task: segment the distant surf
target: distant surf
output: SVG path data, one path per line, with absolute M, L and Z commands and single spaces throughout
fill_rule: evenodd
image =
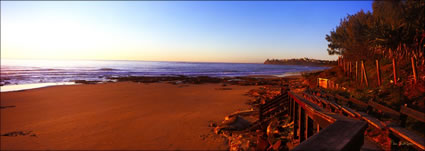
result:
M 54 60 L 19 60 L 1 59 L 1 78 L 0 85 L 17 85 L 28 84 L 55 83 L 72 82 L 77 80 L 96 81 L 110 81 L 110 77 L 141 76 L 199 76 L 222 77 L 253 76 L 251 75 L 284 75 L 288 73 L 293 73 L 325 69 L 328 67 L 296 66 L 298 65 L 277 65 L 259 64 L 237 63 L 210 63 L 188 62 L 171 62 L 137 61 L 98 61 L 76 60 L 68 60 L 64 61 Z

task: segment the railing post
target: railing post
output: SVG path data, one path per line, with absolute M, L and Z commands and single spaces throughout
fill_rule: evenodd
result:
M 357 73 L 358 75 L 357 70 L 357 60 L 356 63 L 356 82 L 358 78 Z
M 376 63 L 377 77 L 378 87 L 381 86 L 381 77 L 380 66 L 379 61 L 377 58 Z
M 306 119 L 305 121 L 306 114 L 305 116 L 305 111 L 300 105 L 299 107 L 300 114 L 299 118 L 300 116 L 299 120 L 300 130 L 299 129 L 300 135 L 299 133 L 300 139 L 300 143 L 304 141 L 305 140 L 306 140 L 305 134 L 306 130 L 306 126 L 305 128 L 306 122 L 305 123 Z
M 293 113 L 294 117 L 293 115 L 294 119 L 293 117 L 294 121 L 294 130 L 293 128 L 294 132 L 293 133 L 294 137 L 292 138 L 297 139 L 298 139 L 298 127 L 299 129 L 298 120 L 298 108 L 299 104 L 298 106 L 297 102 L 294 101 L 294 111 Z
M 415 83 L 416 85 L 417 81 L 417 76 L 416 65 L 415 58 L 413 57 L 411 57 L 411 61 L 413 73 L 414 84 Z
M 368 88 L 368 85 L 367 72 L 365 68 L 364 62 L 362 59 L 361 63 L 363 74 L 362 75 L 364 79 L 366 85 Z
M 392 59 L 393 67 L 393 71 L 394 83 L 396 86 L 397 82 L 397 74 L 396 65 L 395 58 Z
M 407 115 L 406 115 L 402 113 L 400 113 L 400 117 L 399 118 L 400 122 L 400 126 L 404 128 L 405 128 L 406 125 Z M 407 104 L 403 105 L 406 107 L 407 107 Z M 403 108 L 403 106 L 400 107 Z
M 308 115 L 307 113 L 306 115 L 306 131 L 307 129 L 306 134 L 306 138 L 308 138 L 313 135 L 314 131 L 313 126 L 314 122 Z

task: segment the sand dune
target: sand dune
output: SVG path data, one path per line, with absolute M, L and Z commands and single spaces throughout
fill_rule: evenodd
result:
M 212 134 L 211 129 L 208 125 L 210 120 L 217 121 L 223 120 L 224 116 L 237 110 L 250 108 L 245 103 L 249 98 L 243 94 L 255 87 L 251 86 L 226 86 L 233 88 L 229 90 L 217 89 L 223 87 L 219 84 L 207 84 L 182 86 L 164 83 L 142 84 L 130 82 L 120 82 L 103 84 L 62 86 L 50 87 L 18 92 L 1 93 L 1 106 L 10 106 L 1 110 L 1 134 L 10 136 L 1 136 L 1 149 L 65 149 L 69 150 L 82 149 L 88 150 L 99 149 L 161 149 L 183 150 L 192 149 L 210 150 L 226 149 L 227 145 L 225 141 L 217 136 Z

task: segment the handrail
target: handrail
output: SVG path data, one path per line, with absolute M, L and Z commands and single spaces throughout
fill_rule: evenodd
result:
M 377 102 L 370 100 L 366 103 L 356 99 L 352 98 L 347 99 L 347 98 L 344 97 L 337 94 L 333 95 L 333 96 L 328 94 L 328 96 L 334 97 L 339 100 L 345 101 L 349 101 L 354 103 L 355 104 L 366 107 L 369 106 L 382 111 L 387 114 L 392 115 L 398 117 L 400 116 L 400 114 L 406 115 L 419 121 L 424 122 L 425 122 L 425 113 L 411 108 L 405 106 L 401 106 L 399 112 L 393 109 L 378 103 L 379 102 Z
M 400 112 L 401 113 L 413 118 L 418 120 L 419 121 L 425 122 L 425 113 L 415 110 L 405 106 L 402 106 Z
M 344 150 L 348 149 L 353 150 L 360 150 L 360 148 L 363 144 L 363 135 L 365 130 L 367 126 L 366 122 L 358 120 L 352 119 L 327 111 L 315 104 L 301 97 L 297 94 L 293 92 L 288 92 L 288 96 L 292 98 L 305 112 L 310 117 L 322 127 L 324 128 L 316 134 L 312 136 L 298 145 L 292 150 Z
M 363 112 L 358 112 L 356 113 L 360 114 L 360 118 L 367 122 L 367 123 L 373 127 L 374 127 L 379 130 L 389 130 L 391 134 L 392 134 L 401 138 L 412 144 L 412 145 L 420 150 L 425 150 L 425 138 L 422 137 L 404 128 L 405 127 L 401 124 L 400 126 L 396 124 L 391 123 L 389 124 L 385 124 L 378 119 L 375 118 Z M 404 116 L 408 116 L 413 118 L 419 121 L 424 122 L 425 120 L 425 114 L 422 112 L 409 108 L 405 106 L 401 106 L 400 111 L 401 112 L 398 112 L 390 108 L 373 101 L 369 100 L 367 104 L 371 108 L 380 110 L 384 113 L 389 115 L 398 116 L 400 117 L 401 123 L 407 119 L 402 117 Z M 343 96 L 335 95 L 337 99 L 344 99 L 344 101 L 347 101 L 348 99 L 341 97 Z M 330 96 L 332 95 L 327 95 Z

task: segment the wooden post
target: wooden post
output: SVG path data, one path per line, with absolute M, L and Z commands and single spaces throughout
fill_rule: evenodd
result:
M 362 66 L 363 61 L 361 61 L 360 70 L 361 86 L 362 84 L 363 86 L 363 80 L 364 82 L 363 78 L 364 80 L 363 71 L 364 73 Z
M 357 70 L 357 60 L 356 63 L 356 82 L 358 78 L 357 73 L 358 75 Z
M 364 61 L 362 59 L 361 64 L 363 72 L 364 80 L 367 87 L 368 87 L 367 71 L 366 70 L 364 65 Z
M 306 134 L 305 136 L 306 130 L 306 123 L 305 116 L 306 118 L 305 114 L 305 110 L 300 106 L 302 105 L 299 105 L 299 131 L 300 143 L 304 141 L 305 139 L 306 141 Z
M 305 119 L 306 117 L 306 139 L 307 139 L 311 136 L 313 135 L 314 131 L 314 130 L 313 126 L 314 122 L 308 115 L 307 113 Z
M 414 82 L 416 85 L 417 81 L 417 74 L 416 67 L 415 58 L 413 57 L 411 57 L 411 61 L 413 73 Z
M 397 74 L 396 65 L 395 58 L 392 59 L 393 66 L 393 70 L 394 80 L 394 84 L 397 84 Z
M 382 82 L 381 84 L 381 78 L 380 74 L 381 76 L 380 70 L 380 66 L 378 58 L 376 61 L 377 78 L 378 86 L 381 86 Z
M 299 127 L 298 123 L 299 125 L 298 121 L 299 115 L 298 109 L 299 111 L 298 105 L 299 107 L 298 102 L 297 104 L 295 100 L 294 99 L 294 104 L 293 108 L 294 106 L 293 115 L 294 126 L 293 137 L 294 139 L 298 139 L 298 135 L 299 137 L 298 132 Z

